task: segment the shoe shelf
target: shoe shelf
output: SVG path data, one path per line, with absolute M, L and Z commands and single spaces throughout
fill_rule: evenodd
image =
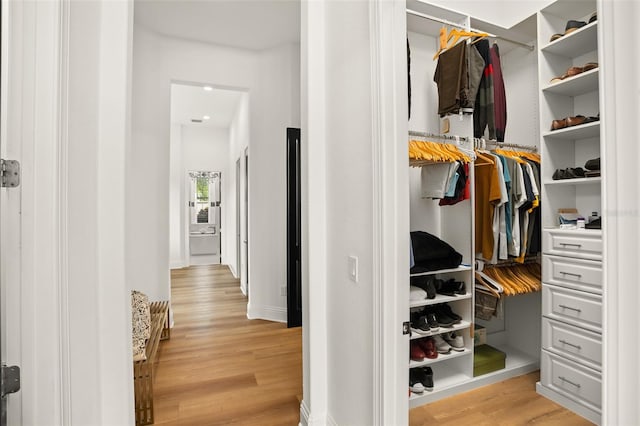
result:
M 414 273 L 410 274 L 410 277 L 426 276 L 431 275 L 435 275 L 440 274 L 458 272 L 469 271 L 473 268 L 469 265 L 460 265 L 459 267 L 453 268 L 444 269 L 419 273 Z
M 584 72 L 572 77 L 567 78 L 558 83 L 551 83 L 541 90 L 545 92 L 574 97 L 587 93 L 598 90 L 599 67 L 594 69 Z
M 462 320 L 459 324 L 455 324 L 451 327 L 440 327 L 439 330 L 426 335 L 421 335 L 416 333 L 412 333 L 410 340 L 414 340 L 431 336 L 443 334 L 449 332 L 466 329 L 468 329 L 472 324 L 468 321 Z
M 410 360 L 409 368 L 413 368 L 427 366 L 446 361 L 460 357 L 467 356 L 472 354 L 472 350 L 466 348 L 462 351 L 457 351 L 451 350 L 451 352 L 447 354 L 441 354 L 439 353 L 437 358 L 433 359 L 426 358 L 422 361 L 418 361 Z
M 567 179 L 553 180 L 544 182 L 544 185 L 551 185 L 555 186 L 556 185 L 560 186 L 565 185 L 583 185 L 600 184 L 602 179 L 599 177 L 591 177 L 589 178 L 583 178 Z
M 432 305 L 450 302 L 453 302 L 461 300 L 469 299 L 473 296 L 469 293 L 462 295 L 452 296 L 448 296 L 439 294 L 438 293 L 434 299 L 426 299 L 418 301 L 411 301 L 409 307 L 413 308 Z
M 597 26 L 598 20 L 591 23 L 544 46 L 540 49 L 544 53 L 550 53 L 571 58 L 579 56 L 583 54 L 594 50 L 594 46 L 597 46 Z
M 589 123 L 547 132 L 543 134 L 543 137 L 567 140 L 573 140 L 590 138 L 594 138 L 600 136 L 600 121 Z

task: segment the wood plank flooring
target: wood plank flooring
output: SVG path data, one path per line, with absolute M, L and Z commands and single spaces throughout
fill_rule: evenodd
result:
M 246 299 L 240 291 L 238 280 L 234 279 L 226 266 L 213 265 L 193 267 L 172 271 L 172 303 L 175 324 L 170 339 L 161 343 L 154 390 L 156 425 L 297 425 L 299 421 L 299 406 L 302 394 L 301 328 L 287 329 L 284 324 L 246 319 Z M 589 425 L 587 421 L 543 397 L 536 394 L 535 389 L 538 373 L 532 373 L 410 410 L 410 426 L 461 425 L 526 425 L 531 424 L 572 426 Z
M 174 325 L 170 340 L 161 343 L 154 388 L 155 424 L 172 425 L 298 425 L 299 409 L 302 392 L 301 328 L 287 329 L 285 324 L 246 319 L 247 298 L 240 292 L 238 279 L 234 279 L 226 266 L 212 265 L 193 267 L 172 271 L 172 306 L 174 314 Z

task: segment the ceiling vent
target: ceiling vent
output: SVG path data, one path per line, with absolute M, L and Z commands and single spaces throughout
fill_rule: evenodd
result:
M 201 123 L 204 121 L 201 119 L 191 119 L 191 122 L 194 123 Z

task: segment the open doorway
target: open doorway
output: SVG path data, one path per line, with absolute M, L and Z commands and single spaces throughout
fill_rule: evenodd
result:
M 232 172 L 236 158 L 248 144 L 248 130 L 240 127 L 248 127 L 248 120 L 240 116 L 240 111 L 249 112 L 240 106 L 247 101 L 248 95 L 245 91 L 216 88 L 208 83 L 171 83 L 170 186 L 170 263 L 172 269 L 195 265 L 227 264 L 236 276 L 242 272 L 240 267 L 242 255 L 238 256 L 238 235 L 243 235 L 242 223 L 238 218 L 246 213 L 245 202 L 238 196 L 236 179 L 244 180 L 242 174 Z

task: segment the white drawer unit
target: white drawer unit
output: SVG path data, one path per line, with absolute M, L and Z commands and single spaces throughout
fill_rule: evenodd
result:
M 554 286 L 543 284 L 542 295 L 542 311 L 543 316 L 601 333 L 602 329 L 602 303 L 601 296 Z
M 543 282 L 555 285 L 593 293 L 602 294 L 602 289 L 603 275 L 601 262 L 557 256 L 544 256 L 543 261 L 542 276 Z
M 543 229 L 543 252 L 547 254 L 594 260 L 602 260 L 602 240 L 601 231 L 595 230 L 571 230 L 549 229 Z
M 596 370 L 601 371 L 602 356 L 602 346 L 600 334 L 569 325 L 561 322 L 543 318 L 542 327 L 542 348 L 559 356 L 579 362 Z
M 541 362 L 542 364 L 540 381 L 542 385 L 547 387 L 565 396 L 598 412 L 601 410 L 601 374 L 594 370 L 584 367 L 579 364 L 555 355 L 549 353 L 543 350 Z

